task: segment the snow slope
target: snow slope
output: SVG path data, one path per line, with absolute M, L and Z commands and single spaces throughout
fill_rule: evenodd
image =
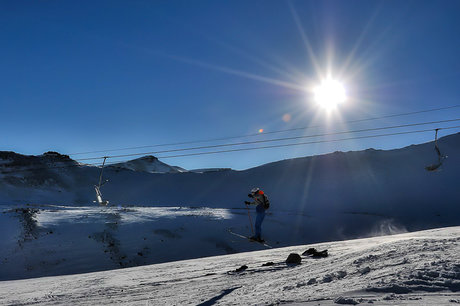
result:
M 460 172 L 460 133 L 444 137 L 439 140 L 439 146 L 449 157 L 439 172 L 427 172 L 423 167 L 434 162 L 436 157 L 433 142 L 389 151 L 368 149 L 364 151 L 343 152 L 279 161 L 243 171 L 228 170 L 199 173 L 146 173 L 144 168 L 139 171 L 108 167 L 103 176 L 110 181 L 102 187 L 103 197 L 115 205 L 170 206 L 202 206 L 220 208 L 240 207 L 252 187 L 259 186 L 269 195 L 273 210 L 290 210 L 308 213 L 320 213 L 340 211 L 394 215 L 404 219 L 408 211 L 417 213 L 408 217 L 417 220 L 417 224 L 426 224 L 428 214 L 430 219 L 437 215 L 451 216 L 460 212 L 457 204 L 460 198 L 460 189 L 456 187 Z M 98 182 L 100 170 L 96 167 L 77 166 L 69 168 L 53 168 L 0 174 L 0 204 L 24 203 L 87 206 L 95 199 L 94 186 Z M 1 169 L 16 169 L 14 165 L 5 164 L 4 160 L 0 165 Z M 440 226 L 436 221 L 434 226 Z
M 270 197 L 274 210 L 281 209 L 308 212 L 342 211 L 357 212 L 370 212 L 380 214 L 404 214 L 407 210 L 406 205 L 413 205 L 410 211 L 420 211 L 422 215 L 451 214 L 459 211 L 452 211 L 452 203 L 460 200 L 460 191 L 456 183 L 459 178 L 460 168 L 460 133 L 444 137 L 439 140 L 439 145 L 445 154 L 450 155 L 440 172 L 427 172 L 423 167 L 434 162 L 435 156 L 433 143 L 414 145 L 405 148 L 387 151 L 370 149 L 365 151 L 343 152 L 279 161 L 243 171 L 230 170 L 199 173 L 147 173 L 154 170 L 141 167 L 140 171 L 133 171 L 121 168 L 107 168 L 103 177 L 110 180 L 102 189 L 103 196 L 115 205 L 172 206 L 200 206 L 226 208 L 239 207 L 246 198 L 247 191 L 256 186 L 261 187 Z M 89 205 L 95 198 L 93 185 L 97 184 L 100 170 L 96 167 L 77 166 L 68 168 L 53 168 L 0 174 L 0 204 L 20 203 L 82 205 Z M 16 169 L 15 165 L 6 164 L 4 159 L 0 165 L 1 169 Z M 427 222 L 422 217 L 421 224 Z
M 297 246 L 160 264 L 110 271 L 64 276 L 0 282 L 0 304 L 73 305 L 77 304 L 94 305 L 112 304 L 135 305 L 255 305 L 269 304 L 300 305 L 372 304 L 377 305 L 454 305 L 460 303 L 460 227 L 451 227 L 411 233 L 354 240 Z M 301 265 L 286 265 L 285 260 L 289 254 L 294 252 L 300 254 L 310 247 L 329 250 L 330 257 L 315 259 L 303 255 Z M 244 264 L 248 269 L 236 272 Z M 274 264 L 267 266 L 262 265 L 269 262 Z
M 94 198 L 93 184 L 97 184 L 100 172 L 98 168 L 78 164 L 67 156 L 52 151 L 40 156 L 24 156 L 11 152 L 0 152 L 0 229 L 4 235 L 0 242 L 0 280 L 89 272 L 255 250 L 253 245 L 235 244 L 226 231 L 230 227 L 246 236 L 251 233 L 243 201 L 247 199 L 247 192 L 254 186 L 260 186 L 270 198 L 271 206 L 264 224 L 264 237 L 276 247 L 355 238 L 448 226 L 460 225 L 460 191 L 458 184 L 460 177 L 460 133 L 440 138 L 439 146 L 448 157 L 440 172 L 426 172 L 424 166 L 433 162 L 435 155 L 432 143 L 411 146 L 401 149 L 385 151 L 371 149 L 357 152 L 336 153 L 281 161 L 242 171 L 225 170 L 200 173 L 151 173 L 144 168 L 138 171 L 109 167 L 104 172 L 109 182 L 102 187 L 103 197 L 111 202 L 111 207 L 96 207 L 92 202 Z
M 406 227 L 409 231 L 444 226 L 460 225 L 457 217 L 460 213 L 460 189 L 458 183 L 460 176 L 460 133 L 440 138 L 439 145 L 443 152 L 449 156 L 439 172 L 427 172 L 423 167 L 434 162 L 436 157 L 433 142 L 387 151 L 370 149 L 356 152 L 337 152 L 323 155 L 279 161 L 243 171 L 228 170 L 199 173 L 188 172 L 180 173 L 153 173 L 108 167 L 103 176 L 110 181 L 102 187 L 103 198 L 109 200 L 111 205 L 208 207 L 217 208 L 241 208 L 248 192 L 254 186 L 260 186 L 270 198 L 272 212 L 289 211 L 299 214 L 313 215 L 317 218 L 329 218 L 328 222 L 336 224 L 342 220 L 341 215 L 345 213 L 363 215 L 382 216 Z M 36 170 L 24 170 L 23 166 L 7 162 L 12 159 L 26 160 L 30 164 L 36 161 L 38 157 L 18 157 L 11 154 L 0 155 L 0 169 L 18 169 L 23 171 L 0 174 L 0 204 L 13 205 L 22 205 L 26 203 L 83 206 L 92 205 L 95 195 L 93 186 L 99 181 L 99 168 L 77 165 L 67 168 L 51 168 Z M 353 232 L 353 228 L 340 225 L 344 233 Z M 61 165 L 64 161 L 59 161 L 51 163 Z
M 186 170 L 182 168 L 175 166 L 171 166 L 158 160 L 159 159 L 153 156 L 149 155 L 143 157 L 126 162 L 119 163 L 113 164 L 108 167 L 118 169 L 126 169 L 134 171 L 152 173 L 172 173 L 185 172 Z
M 0 243 L 0 280 L 6 280 L 99 271 L 210 256 L 260 250 L 263 246 L 256 244 L 249 244 L 230 234 L 228 230 L 245 235 L 251 235 L 251 229 L 246 209 L 229 209 L 198 207 L 72 207 L 48 205 L 37 206 L 27 205 L 20 208 L 16 206 L 0 206 L 0 229 L 2 236 Z M 279 247 L 323 241 L 405 232 L 405 228 L 382 216 L 351 214 L 332 215 L 326 218 L 299 214 L 287 211 L 268 212 L 263 227 L 263 235 L 273 247 Z M 252 213 L 253 221 L 256 216 Z

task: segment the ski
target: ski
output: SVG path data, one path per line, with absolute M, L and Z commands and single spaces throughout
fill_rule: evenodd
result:
M 268 248 L 273 248 L 273 247 L 264 242 L 262 242 L 250 239 L 250 237 L 246 236 L 236 233 L 235 233 L 229 229 L 228 230 L 229 233 L 234 235 L 235 236 L 245 239 L 249 240 L 251 242 L 256 242 L 262 245 L 263 245 Z

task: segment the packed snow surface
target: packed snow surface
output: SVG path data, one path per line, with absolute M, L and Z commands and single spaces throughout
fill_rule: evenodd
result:
M 159 264 L 101 272 L 73 275 L 0 282 L 0 304 L 26 305 L 31 304 L 51 305 L 62 304 L 67 305 L 84 304 L 91 305 L 112 304 L 135 305 L 251 305 L 272 304 L 305 305 L 369 304 L 380 305 L 457 305 L 460 301 L 460 227 L 451 227 L 389 236 L 289 247 Z M 285 260 L 291 252 L 301 254 L 311 246 L 319 250 L 329 249 L 329 256 L 325 258 L 302 257 L 301 265 L 286 265 Z M 241 243 L 252 244 L 242 238 Z
M 121 207 L 34 205 L 14 206 L 0 206 L 0 230 L 3 236 L 0 242 L 0 281 L 17 279 L 101 271 L 211 256 L 231 254 L 258 250 L 262 246 L 242 242 L 240 238 L 230 234 L 229 230 L 242 235 L 252 235 L 248 211 L 243 207 L 234 209 L 199 207 Z M 352 213 L 330 213 L 326 215 L 304 214 L 294 211 L 268 210 L 263 226 L 263 236 L 272 247 L 282 247 L 328 241 L 340 240 L 406 232 L 406 227 L 387 216 Z M 254 209 L 250 212 L 253 223 L 255 218 Z

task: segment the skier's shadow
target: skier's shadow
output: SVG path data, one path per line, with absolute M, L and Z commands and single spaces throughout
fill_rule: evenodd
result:
M 209 300 L 197 305 L 198 306 L 209 306 L 213 305 L 218 301 L 235 290 L 241 288 L 241 286 L 239 286 L 237 287 L 231 288 L 223 290 L 221 294 L 217 296 L 212 298 Z

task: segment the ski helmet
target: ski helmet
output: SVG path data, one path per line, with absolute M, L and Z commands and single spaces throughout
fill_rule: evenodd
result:
M 256 187 L 251 190 L 251 194 L 254 195 L 258 193 L 260 189 L 257 187 Z

